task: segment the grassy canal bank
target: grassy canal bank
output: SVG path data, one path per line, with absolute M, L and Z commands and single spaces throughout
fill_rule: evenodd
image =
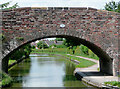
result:
M 76 68 L 81 67 L 79 68 L 83 68 L 91 66 L 97 63 L 91 61 L 80 58 L 74 56 L 68 55 L 66 55 L 68 54 L 63 51 L 57 50 L 59 51 L 53 50 L 55 51 L 48 49 L 43 49 L 45 50 L 39 49 L 33 49 L 31 53 L 32 54 L 39 54 L 43 53 L 52 54 L 60 55 L 67 58 L 68 59 L 72 60 L 76 60 L 80 63 L 76 65 Z M 73 54 L 72 53 L 72 55 L 73 55 Z M 97 60 L 97 59 L 96 58 L 96 60 Z

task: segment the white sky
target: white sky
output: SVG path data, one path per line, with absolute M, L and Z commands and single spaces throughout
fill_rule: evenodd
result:
M 17 4 L 21 7 L 92 7 L 98 9 L 103 9 L 106 3 L 110 2 L 112 0 L 0 0 L 0 4 L 10 1 L 12 1 L 11 5 L 15 4 L 13 3 L 19 3 Z M 120 0 L 113 0 L 117 2 L 120 1 Z

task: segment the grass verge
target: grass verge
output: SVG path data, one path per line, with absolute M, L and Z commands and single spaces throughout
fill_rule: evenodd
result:
M 9 60 L 8 66 L 9 65 L 10 65 L 14 63 L 15 62 L 17 61 L 15 60 Z

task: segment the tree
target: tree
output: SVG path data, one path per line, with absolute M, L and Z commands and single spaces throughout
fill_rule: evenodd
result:
M 63 45 L 64 45 L 70 49 L 72 49 L 73 55 L 75 52 L 75 48 L 76 50 L 77 46 L 81 44 L 80 42 L 72 39 L 66 38 L 65 39 L 63 43 Z
M 105 8 L 105 10 L 111 11 L 118 12 L 120 13 L 120 2 L 110 1 L 112 2 L 106 3 Z
M 26 58 L 28 58 L 32 50 L 31 51 L 32 48 L 30 44 L 28 44 L 23 47 L 24 51 L 24 54 Z
M 41 49 L 44 48 L 42 49 L 47 48 L 48 48 L 47 44 L 42 41 L 40 41 L 37 43 L 37 47 Z
M 57 38 L 54 40 L 59 41 L 63 41 L 63 38 Z
M 84 46 L 85 45 L 80 45 L 80 49 L 82 53 L 88 55 L 88 47 Z
M 0 9 L 11 9 L 19 7 L 18 4 L 19 3 L 16 3 L 10 7 L 7 6 L 9 6 L 11 2 L 8 2 L 0 5 Z
M 27 58 L 28 58 L 31 51 L 31 46 L 32 45 L 28 44 L 24 46 L 14 52 L 9 58 L 9 59 L 13 60 L 17 60 L 23 57 L 23 56 Z

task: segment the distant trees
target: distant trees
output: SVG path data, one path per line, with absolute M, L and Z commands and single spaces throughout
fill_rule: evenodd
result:
M 65 38 L 64 43 L 63 41 L 63 45 L 64 45 L 70 49 L 72 49 L 73 55 L 75 52 L 75 48 L 76 50 L 77 46 L 81 44 L 81 43 L 75 40 L 69 39 L 70 38 Z
M 59 41 L 63 41 L 65 39 L 63 38 L 57 38 L 54 40 Z
M 106 3 L 106 4 L 104 8 L 106 8 L 104 9 L 110 11 L 119 12 L 120 14 L 120 1 L 118 2 L 112 1 L 108 3 Z
M 40 49 L 43 49 L 48 48 L 47 44 L 42 41 L 40 41 L 37 43 L 37 47 Z

